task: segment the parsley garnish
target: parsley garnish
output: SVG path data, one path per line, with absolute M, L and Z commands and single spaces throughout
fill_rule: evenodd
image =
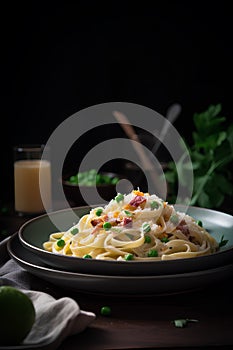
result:
M 182 328 L 186 326 L 188 322 L 198 322 L 198 320 L 194 319 L 177 319 L 171 322 L 173 322 L 175 326 L 175 327 Z
M 224 235 L 222 235 L 219 243 L 219 248 L 225 246 L 228 242 L 229 241 L 224 239 Z

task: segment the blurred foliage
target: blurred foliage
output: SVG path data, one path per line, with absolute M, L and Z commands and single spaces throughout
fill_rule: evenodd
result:
M 233 195 L 232 173 L 233 157 L 233 125 L 226 125 L 226 118 L 221 115 L 222 107 L 220 103 L 216 105 L 210 105 L 208 109 L 201 113 L 195 113 L 193 117 L 194 130 L 192 134 L 191 145 L 186 144 L 189 151 L 193 169 L 194 180 L 192 197 L 190 205 L 195 205 L 208 208 L 217 208 L 221 206 L 226 198 Z M 179 169 L 179 181 L 182 181 L 182 186 L 188 185 L 188 181 L 185 177 L 185 164 L 182 156 L 178 162 L 169 162 L 165 175 L 168 183 L 170 194 L 170 201 L 173 202 L 176 196 L 178 183 L 177 169 Z

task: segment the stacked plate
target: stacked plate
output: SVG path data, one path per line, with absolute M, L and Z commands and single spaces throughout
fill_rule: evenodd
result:
M 117 295 L 141 295 L 178 293 L 201 288 L 221 280 L 233 277 L 233 216 L 213 210 L 194 207 L 189 207 L 187 213 L 196 219 L 202 221 L 204 227 L 220 242 L 222 235 L 228 243 L 216 253 L 200 257 L 162 261 L 111 261 L 91 259 L 86 259 L 62 255 L 48 252 L 43 249 L 43 243 L 48 240 L 51 233 L 63 230 L 67 230 L 72 226 L 74 214 L 79 217 L 89 212 L 90 206 L 62 210 L 40 216 L 26 222 L 11 238 L 8 243 L 8 251 L 12 258 L 22 267 L 34 275 L 61 287 L 80 292 Z M 182 207 L 175 206 L 177 210 L 182 211 Z M 59 230 L 54 223 L 59 223 Z

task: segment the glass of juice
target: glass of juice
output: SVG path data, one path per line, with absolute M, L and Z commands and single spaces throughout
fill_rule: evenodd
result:
M 15 205 L 15 210 L 20 216 L 38 214 L 50 211 L 52 206 L 51 173 L 51 164 L 49 158 L 49 149 L 43 145 L 20 145 L 14 147 L 14 183 Z

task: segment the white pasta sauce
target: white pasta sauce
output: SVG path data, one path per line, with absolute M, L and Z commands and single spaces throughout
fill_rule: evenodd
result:
M 68 231 L 51 233 L 48 240 L 43 244 L 43 248 L 48 251 L 54 253 L 83 258 L 87 258 L 107 260 L 127 260 L 138 261 L 165 260 L 195 257 L 213 253 L 217 251 L 219 246 L 218 242 L 201 226 L 190 216 L 184 213 L 176 211 L 173 206 L 164 201 L 154 194 L 145 193 L 135 190 L 128 194 L 119 194 L 105 206 L 91 209 L 89 213 L 83 216 L 76 225 L 72 226 Z

